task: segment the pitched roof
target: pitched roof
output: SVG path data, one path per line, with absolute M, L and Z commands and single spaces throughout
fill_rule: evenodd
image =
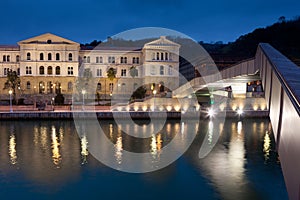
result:
M 73 41 L 67 39 L 50 33 L 46 33 L 41 35 L 40 35 L 18 42 L 19 46 L 21 44 L 33 44 L 31 43 L 40 44 L 45 44 L 49 43 L 54 44 L 74 44 L 78 45 L 80 44 Z

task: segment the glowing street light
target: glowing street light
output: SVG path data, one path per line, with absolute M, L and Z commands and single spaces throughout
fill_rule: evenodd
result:
M 155 109 L 155 96 L 157 92 L 156 90 L 153 90 L 154 99 L 153 104 L 153 112 Z
M 213 118 L 215 115 L 216 114 L 213 108 L 209 108 L 207 112 L 207 113 L 209 117 L 209 118 Z
M 12 113 L 13 112 L 12 107 L 12 95 L 13 91 L 11 90 L 9 90 L 10 100 L 10 112 Z

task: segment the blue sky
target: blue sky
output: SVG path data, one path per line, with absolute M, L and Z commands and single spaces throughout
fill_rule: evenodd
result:
M 289 19 L 300 15 L 300 0 L 288 0 L 284 1 L 272 0 L 254 0 L 250 1 L 226 0 L 209 0 L 205 1 L 179 0 L 152 0 L 148 1 L 138 0 L 110 0 L 106 1 L 96 0 L 66 0 L 24 1 L 10 0 L 1 2 L 0 13 L 0 24 L 2 25 L 0 33 L 0 44 L 14 44 L 19 41 L 43 33 L 50 32 L 81 43 L 89 42 L 95 39 L 100 40 L 105 40 L 108 36 L 112 36 L 126 30 L 135 28 L 146 27 L 161 27 L 175 30 L 183 33 L 198 41 L 212 42 L 213 41 L 233 41 L 243 34 L 250 32 L 256 28 L 260 27 L 264 27 L 277 21 L 280 16 L 284 16 Z

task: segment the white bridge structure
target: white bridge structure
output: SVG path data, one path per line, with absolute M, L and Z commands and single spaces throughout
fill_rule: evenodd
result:
M 246 61 L 224 70 L 217 74 L 203 77 L 198 77 L 183 85 L 172 93 L 175 98 L 184 98 L 190 95 L 196 91 L 205 88 L 217 90 L 231 85 L 233 94 L 240 92 L 241 88 L 235 87 L 242 83 L 245 87 L 246 94 L 246 82 L 261 79 L 265 94 L 266 107 L 269 111 L 269 115 L 280 159 L 284 177 L 290 199 L 300 199 L 300 68 L 267 43 L 262 43 L 258 46 L 255 58 Z

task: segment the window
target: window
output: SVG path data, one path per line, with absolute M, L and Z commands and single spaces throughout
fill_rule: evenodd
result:
M 90 56 L 88 56 L 87 59 L 87 63 L 90 63 Z
M 134 64 L 138 64 L 139 62 L 139 58 L 137 57 L 133 57 L 132 62 Z
M 6 62 L 6 55 L 3 55 L 3 62 Z
M 152 56 L 152 60 L 155 60 L 155 53 L 153 51 Z
M 17 68 L 17 75 L 20 76 L 20 68 Z
M 39 93 L 41 94 L 45 92 L 45 83 L 44 82 L 40 82 L 39 85 Z
M 40 53 L 40 60 L 44 60 L 44 54 L 42 53 Z
M 30 81 L 27 81 L 26 85 L 26 89 L 31 89 L 31 85 Z
M 58 53 L 56 53 L 56 60 L 59 61 L 60 59 L 60 54 Z
M 164 66 L 160 66 L 160 75 L 164 75 Z
M 165 60 L 168 60 L 168 54 L 169 53 L 165 52 Z
M 114 84 L 113 83 L 109 83 L 109 91 L 112 92 L 113 90 L 113 86 Z
M 113 56 L 109 56 L 108 59 L 108 63 L 115 63 L 115 57 Z
M 97 83 L 97 90 L 100 91 L 102 87 L 101 83 Z
M 83 62 L 86 63 L 87 61 L 87 57 L 85 55 L 83 58 Z
M 68 67 L 68 75 L 73 75 L 73 67 Z
M 55 69 L 55 73 L 56 75 L 60 75 L 60 67 L 58 65 Z
M 10 57 L 11 56 L 7 55 L 7 62 L 10 62 Z
M 99 62 L 102 63 L 103 63 L 103 58 L 101 57 L 99 57 Z
M 39 68 L 39 73 L 40 75 L 44 75 L 44 68 L 45 67 L 41 66 Z
M 52 54 L 50 53 L 48 53 L 48 60 L 52 60 Z
M 16 62 L 19 62 L 20 60 L 20 56 L 18 54 L 16 57 Z
M 139 64 L 139 57 L 136 57 L 136 64 Z
M 161 60 L 164 60 L 164 53 L 161 53 Z
M 157 52 L 156 60 L 159 60 L 159 52 Z
M 173 70 L 171 64 L 168 69 L 168 74 L 171 75 L 173 74 Z
M 31 55 L 28 51 L 27 56 L 27 60 L 31 60 Z
M 31 66 L 26 66 L 26 74 L 28 75 L 32 74 L 32 70 Z
M 73 89 L 73 83 L 72 82 L 68 82 L 68 91 L 74 90 Z
M 122 69 L 121 72 L 121 76 L 124 77 L 126 76 L 126 69 Z
M 73 57 L 71 52 L 70 54 L 69 52 L 68 59 L 70 61 L 74 60 L 71 58 Z
M 123 63 L 121 64 L 126 63 L 127 63 L 127 57 L 121 57 L 120 63 Z
M 96 63 L 99 63 L 99 57 L 96 57 Z
M 127 84 L 123 83 L 122 82 L 121 87 L 122 92 L 126 92 L 126 85 Z
M 4 76 L 8 76 L 7 75 L 9 71 L 9 68 L 4 68 Z
M 52 75 L 53 71 L 52 70 L 52 66 L 48 66 L 47 70 L 47 74 L 50 75 Z
M 150 73 L 151 75 L 155 75 L 156 73 L 156 71 L 155 66 L 151 66 Z
M 102 69 L 97 69 L 96 73 L 97 77 L 101 77 L 102 75 Z

